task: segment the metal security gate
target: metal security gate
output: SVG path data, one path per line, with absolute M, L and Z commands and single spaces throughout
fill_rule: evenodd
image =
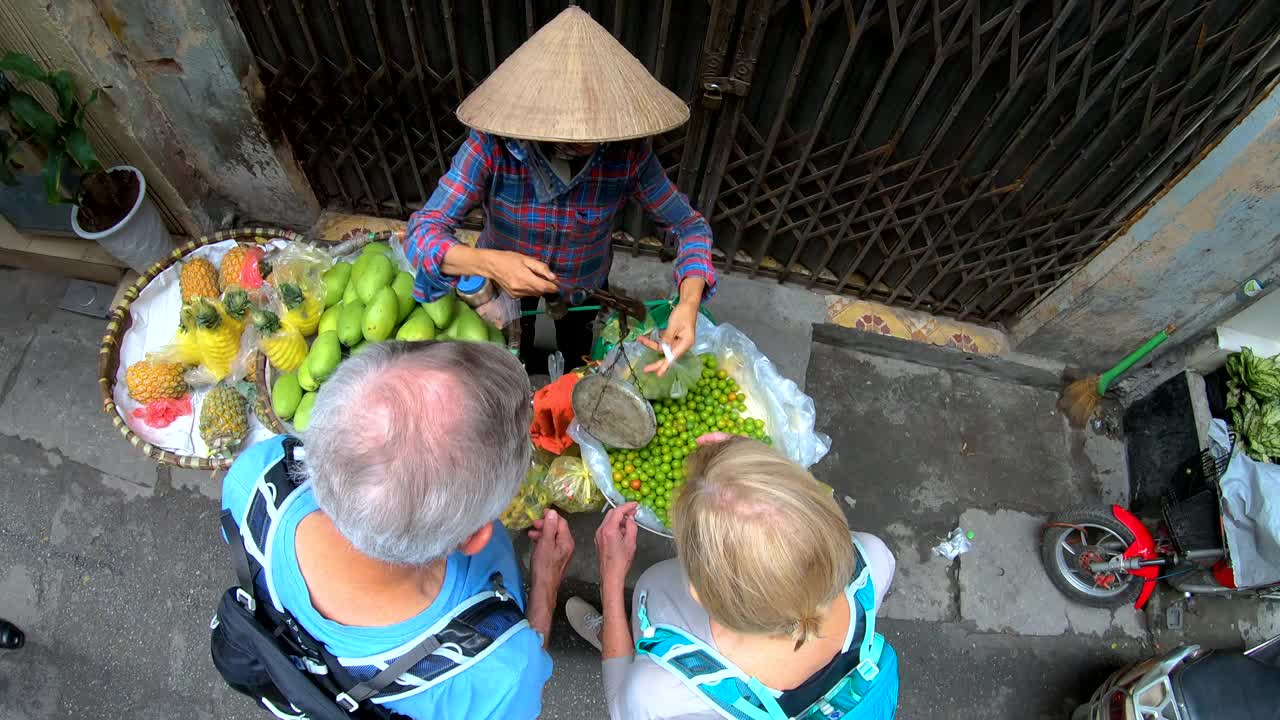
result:
M 713 224 L 720 267 L 986 322 L 1008 321 L 1090 258 L 1138 209 L 1211 147 L 1269 89 L 1280 70 L 1280 4 L 1272 0 L 884 0 L 607 0 L 580 3 L 694 108 L 690 124 L 656 141 L 663 163 Z M 567 3 L 551 0 L 240 2 L 233 2 L 267 88 L 267 110 L 290 141 L 318 195 L 329 205 L 404 218 L 425 200 L 464 134 L 452 113 L 460 99 L 525 38 Z M 634 233 L 640 221 L 633 211 L 624 221 Z

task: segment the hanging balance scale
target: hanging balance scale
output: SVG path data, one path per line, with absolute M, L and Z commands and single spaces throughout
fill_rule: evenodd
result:
M 639 371 L 628 356 L 624 341 L 628 334 L 631 320 L 642 324 L 647 316 L 647 309 L 643 302 L 618 293 L 601 290 L 585 291 L 600 302 L 601 306 L 615 311 L 619 316 L 620 338 L 616 353 L 611 353 L 595 372 L 582 378 L 574 387 L 571 400 L 576 419 L 583 429 L 606 445 L 614 448 L 637 449 L 646 446 L 656 436 L 657 424 L 653 407 L 640 391 L 633 380 L 634 373 Z

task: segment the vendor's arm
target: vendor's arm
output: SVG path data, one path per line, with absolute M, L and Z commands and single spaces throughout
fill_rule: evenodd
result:
M 457 241 L 455 232 L 461 220 L 484 200 L 494 170 L 495 140 L 492 136 L 472 131 L 455 156 L 449 171 L 442 177 L 425 206 L 410 217 L 405 243 L 406 257 L 417 270 L 414 292 L 419 300 L 432 301 L 448 293 L 461 275 L 480 275 L 492 278 L 515 295 L 529 295 L 555 291 L 554 276 L 544 263 L 517 253 L 473 248 Z
M 662 339 L 671 346 L 674 355 L 678 357 L 691 348 L 696 338 L 696 321 L 701 302 L 715 293 L 716 277 L 711 258 L 712 236 L 707 220 L 690 205 L 686 196 L 680 192 L 666 174 L 649 144 L 644 143 L 638 152 L 634 196 L 650 219 L 675 237 L 678 249 L 675 264 L 675 280 L 678 288 L 679 304 L 672 312 Z M 664 360 L 648 366 L 647 371 L 665 374 L 668 363 Z

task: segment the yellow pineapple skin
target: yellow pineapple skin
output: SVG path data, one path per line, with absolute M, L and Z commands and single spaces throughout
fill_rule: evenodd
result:
M 244 263 L 247 258 L 250 245 L 238 244 L 224 256 L 219 269 L 219 281 L 222 288 L 226 289 L 238 285 L 239 283 Z
M 180 271 L 179 280 L 182 298 L 184 302 L 199 297 L 218 298 L 220 294 L 218 271 L 210 261 L 204 258 L 194 258 L 183 263 Z
M 213 455 L 229 455 L 244 441 L 248 433 L 247 399 L 229 385 L 222 384 L 215 387 L 207 393 L 201 405 L 199 424 L 199 433 Z
M 142 360 L 127 367 L 125 377 L 126 385 L 130 397 L 143 405 L 163 398 L 179 398 L 191 391 L 184 377 L 186 366 L 179 363 L 151 360 Z
M 195 335 L 201 356 L 201 363 L 218 381 L 229 375 L 240 350 L 241 333 L 233 323 L 229 322 L 224 310 L 217 303 L 209 303 L 216 309 L 218 320 L 215 326 L 209 328 L 203 323 L 197 323 Z

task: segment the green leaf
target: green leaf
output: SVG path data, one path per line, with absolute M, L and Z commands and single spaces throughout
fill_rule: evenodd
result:
M 47 203 L 52 204 L 60 204 L 73 202 L 73 200 L 65 195 L 62 188 L 62 173 L 65 166 L 66 152 L 51 152 L 44 166 L 43 175 Z
M 10 71 L 25 79 L 41 81 L 45 79 L 46 75 L 39 65 L 31 58 L 24 54 L 16 52 L 8 52 L 0 61 L 0 71 Z
M 76 109 L 73 120 L 76 126 L 82 126 L 88 107 L 94 103 L 99 97 L 100 93 L 100 89 L 95 87 L 91 92 L 87 100 Z
M 68 134 L 66 140 L 66 149 L 71 158 L 79 167 L 87 172 L 101 170 L 101 164 L 97 158 L 86 132 L 82 127 L 74 127 Z
M 67 70 L 58 70 L 49 74 L 46 79 L 46 83 L 52 88 L 57 98 L 60 117 L 64 120 L 70 120 L 74 114 L 76 101 L 73 77 Z
M 53 116 L 43 109 L 33 96 L 24 92 L 15 92 L 10 99 L 9 108 L 12 113 L 18 120 L 46 143 L 52 143 L 56 141 L 59 129 L 59 124 Z

